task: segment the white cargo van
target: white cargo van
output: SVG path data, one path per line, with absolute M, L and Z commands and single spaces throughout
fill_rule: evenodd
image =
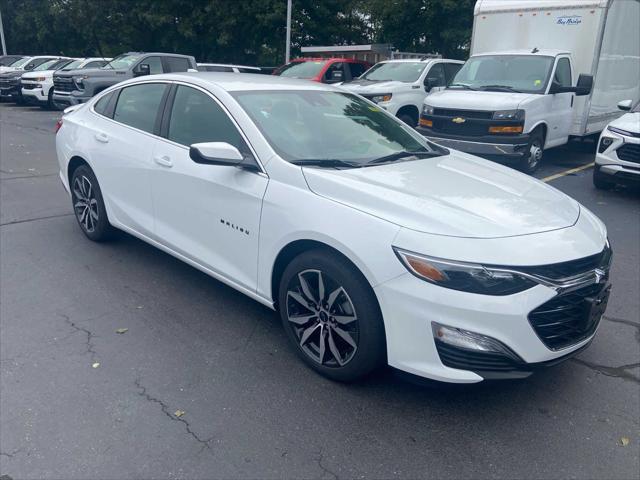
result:
M 460 150 L 489 157 L 497 156 L 515 161 L 520 168 L 530 173 L 538 168 L 545 149 L 565 144 L 571 136 L 581 137 L 601 131 L 607 123 L 621 114 L 617 107 L 618 101 L 632 99 L 634 103 L 640 99 L 640 0 L 478 0 L 475 7 L 471 55 L 445 91 L 433 93 L 425 101 L 420 121 L 420 131 L 435 142 Z

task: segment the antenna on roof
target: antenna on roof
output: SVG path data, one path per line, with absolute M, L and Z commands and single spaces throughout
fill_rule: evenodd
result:
M 535 47 L 534 47 L 532 51 L 530 52 L 534 54 L 539 52 L 539 49 Z

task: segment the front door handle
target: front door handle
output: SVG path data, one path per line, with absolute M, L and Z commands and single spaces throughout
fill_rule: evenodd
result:
M 155 163 L 164 167 L 170 168 L 174 165 L 173 164 L 171 160 L 168 156 L 155 156 L 154 159 Z
M 109 139 L 107 135 L 104 133 L 96 133 L 94 137 L 96 140 L 102 143 L 108 143 Z

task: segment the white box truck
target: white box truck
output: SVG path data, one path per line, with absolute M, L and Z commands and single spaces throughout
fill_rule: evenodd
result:
M 539 167 L 545 149 L 565 144 L 571 136 L 582 137 L 599 132 L 613 119 L 622 113 L 616 108 L 619 101 L 632 99 L 634 104 L 640 99 L 640 0 L 478 0 L 475 7 L 470 57 L 445 91 L 435 93 L 426 98 L 421 115 L 419 130 L 432 141 L 458 150 L 489 157 L 497 156 L 514 161 L 522 170 L 532 173 Z

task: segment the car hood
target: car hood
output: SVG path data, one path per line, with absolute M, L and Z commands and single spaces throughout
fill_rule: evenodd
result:
M 442 91 L 431 93 L 426 101 L 429 105 L 438 108 L 443 108 L 473 110 L 506 110 L 518 108 L 521 103 L 536 96 L 535 94 L 503 92 L 483 91 L 475 91 L 455 89 L 448 89 Z
M 16 70 L 12 71 L 4 72 L 0 73 L 0 78 L 13 78 L 22 76 L 25 72 L 21 70 Z
M 107 69 L 97 68 L 90 69 L 80 69 L 64 71 L 58 71 L 55 76 L 68 77 L 86 76 L 91 77 L 112 77 L 121 76 L 125 74 L 126 70 Z
M 30 72 L 22 74 L 22 78 L 27 79 L 31 79 L 41 77 L 52 77 L 55 71 L 56 70 L 44 70 L 46 71 Z
M 503 166 L 458 151 L 441 157 L 401 162 L 363 168 L 338 170 L 303 167 L 303 172 L 309 187 L 314 193 L 404 227 L 421 232 L 449 236 L 475 238 L 495 238 L 525 235 L 566 228 L 575 224 L 580 214 L 579 204 L 561 192 L 533 178 Z
M 344 88 L 355 93 L 365 93 L 392 92 L 401 89 L 406 89 L 410 88 L 412 84 L 398 81 L 374 81 L 362 79 L 358 79 L 351 82 L 340 85 Z
M 635 133 L 640 133 L 640 111 L 635 113 L 627 113 L 623 115 L 609 124 L 609 126 L 617 128 Z

